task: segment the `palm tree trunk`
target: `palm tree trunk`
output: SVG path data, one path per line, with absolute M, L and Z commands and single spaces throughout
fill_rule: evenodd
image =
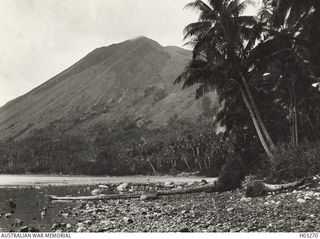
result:
M 249 87 L 245 78 L 242 74 L 240 74 L 242 81 L 244 85 L 245 89 L 246 92 L 249 97 L 252 107 L 252 109 L 261 128 L 261 130 L 263 133 L 272 151 L 276 153 L 277 149 L 274 143 L 265 126 L 262 120 L 259 112 L 256 105 L 252 95 Z
M 307 113 L 305 114 L 306 120 L 305 118 L 306 124 L 310 125 L 309 126 L 311 131 L 311 133 L 315 138 L 318 137 L 319 134 L 320 136 L 319 131 L 320 128 L 316 125 L 314 125 L 315 121 L 312 121 L 309 115 Z
M 292 146 L 296 146 L 295 138 L 295 134 L 294 119 L 294 112 L 293 108 L 294 108 L 293 98 L 293 94 L 291 86 L 290 86 L 288 90 L 289 92 L 290 101 L 289 110 L 289 123 L 290 131 L 289 129 L 290 135 L 290 143 Z
M 204 162 L 205 169 L 209 169 L 208 165 L 205 158 L 204 158 L 203 162 Z
M 290 85 L 289 89 L 290 101 L 290 108 L 289 106 L 290 114 L 290 142 L 293 144 L 291 145 L 297 146 L 299 145 L 298 140 L 298 136 L 297 113 L 297 109 L 296 94 L 294 88 L 294 83 L 293 81 Z
M 151 158 L 147 158 L 147 160 L 154 174 L 156 174 L 156 171 L 150 159 Z
M 270 159 L 274 159 L 274 156 L 267 143 L 265 139 L 259 126 L 259 124 L 254 113 L 252 106 L 251 106 L 247 97 L 245 94 L 243 87 L 244 86 L 240 86 L 240 91 L 245 104 L 249 112 L 255 128 L 261 143 L 263 147 Z
M 182 158 L 186 165 L 189 171 L 191 171 L 191 169 L 189 165 L 185 155 L 183 155 Z
M 175 169 L 174 161 L 171 159 L 170 158 L 171 168 L 174 169 Z
M 298 131 L 297 114 L 297 105 L 296 94 L 294 88 L 294 84 L 292 84 L 293 103 L 293 113 L 294 127 L 294 131 L 295 145 L 298 146 L 299 144 L 298 135 Z
M 195 160 L 198 165 L 200 172 L 202 170 L 202 166 L 200 161 L 197 157 L 196 160 Z

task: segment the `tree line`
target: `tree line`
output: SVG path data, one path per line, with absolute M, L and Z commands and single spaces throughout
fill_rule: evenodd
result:
M 232 140 L 226 140 L 223 134 L 217 135 L 211 125 L 203 123 L 198 124 L 173 118 L 170 122 L 170 127 L 163 127 L 156 129 L 150 129 L 135 120 L 124 119 L 111 127 L 99 124 L 90 129 L 87 135 L 75 135 L 63 132 L 62 127 L 57 127 L 57 122 L 45 128 L 33 131 L 29 136 L 20 140 L 9 140 L 0 144 L 0 151 L 1 173 L 47 173 L 113 175 L 150 174 L 176 174 L 182 172 L 199 172 L 203 174 L 218 176 L 223 164 L 236 154 Z

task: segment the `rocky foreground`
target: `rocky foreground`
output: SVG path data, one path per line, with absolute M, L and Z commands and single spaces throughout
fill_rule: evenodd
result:
M 126 199 L 105 201 L 84 201 L 74 208 L 66 208 L 60 212 L 61 221 L 52 225 L 51 230 L 61 232 L 309 232 L 320 231 L 320 184 L 318 187 L 284 192 L 263 197 L 249 198 L 245 197 L 244 189 L 222 193 L 200 193 L 172 196 L 164 196 L 150 201 L 146 196 L 139 199 Z M 181 186 L 167 184 L 168 190 L 174 190 L 183 186 Z M 125 184 L 122 189 L 132 191 L 136 189 Z M 102 193 L 100 188 L 109 187 L 101 185 L 99 189 L 94 190 L 93 194 Z M 152 186 L 147 187 L 152 191 Z M 121 185 L 117 188 L 121 190 Z

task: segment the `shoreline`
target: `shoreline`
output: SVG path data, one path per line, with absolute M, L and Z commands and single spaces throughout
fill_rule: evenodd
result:
M 117 184 L 126 182 L 129 183 L 145 183 L 163 183 L 169 181 L 179 184 L 180 183 L 186 183 L 196 181 L 201 181 L 201 179 L 205 179 L 211 182 L 215 181 L 217 178 L 212 177 L 196 176 L 172 176 L 168 175 L 158 176 L 147 176 L 143 175 L 127 176 L 93 176 L 55 175 L 22 175 L 0 174 L 0 188 L 7 187 L 11 187 L 40 186 L 64 186 L 91 185 L 89 186 L 100 184 Z
M 92 201 L 84 200 L 70 201 L 71 204 L 61 204 L 58 209 L 49 209 L 50 215 L 53 211 L 56 216 L 46 226 L 46 231 L 61 233 L 66 232 L 307 232 L 320 230 L 320 184 L 314 187 L 297 190 L 287 190 L 280 193 L 271 193 L 267 196 L 251 198 L 245 197 L 245 186 L 234 191 L 209 193 L 203 192 L 156 197 L 152 197 L 152 193 L 161 190 L 178 190 L 189 187 L 194 187 L 199 184 L 194 182 L 204 178 L 187 177 L 195 183 L 190 184 L 186 183 L 182 184 L 170 182 L 157 184 L 149 183 L 138 185 L 133 182 L 120 185 L 110 183 L 105 186 L 87 189 L 86 193 L 105 194 L 116 190 L 120 193 L 134 193 L 151 192 L 145 197 L 126 199 L 96 200 Z M 14 231 L 29 230 L 44 230 L 31 220 L 22 226 L 13 228 Z M 45 204 L 41 206 L 50 208 L 49 204 Z M 140 175 L 139 179 L 147 177 Z M 154 177 L 155 181 L 160 177 Z M 179 178 L 183 181 L 187 178 Z M 162 178 L 167 180 L 169 177 Z

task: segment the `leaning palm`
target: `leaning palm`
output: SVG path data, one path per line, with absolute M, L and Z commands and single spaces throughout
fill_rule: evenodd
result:
M 298 113 L 300 113 L 300 118 L 309 118 L 309 114 L 303 110 L 302 106 L 305 105 L 305 98 L 311 98 L 307 96 L 311 91 L 314 99 L 319 97 L 313 88 L 311 84 L 319 82 L 319 63 L 320 48 L 316 41 L 320 36 L 319 22 L 320 18 L 319 12 L 320 8 L 319 0 L 308 0 L 304 1 L 296 0 L 264 0 L 264 7 L 260 15 L 264 15 L 267 20 L 269 28 L 268 33 L 268 38 L 257 46 L 252 52 L 251 56 L 260 75 L 267 72 L 269 78 L 274 86 L 274 93 L 276 96 L 276 100 L 282 102 L 288 110 L 288 118 L 290 122 L 290 135 L 291 143 L 298 146 Z M 312 125 L 311 119 L 307 121 Z M 266 12 L 271 14 L 272 15 L 265 14 Z M 313 110 L 317 109 L 313 106 Z
M 245 8 L 252 1 L 226 0 L 209 0 L 208 4 L 201 0 L 197 0 L 187 5 L 187 6 L 198 10 L 200 13 L 199 22 L 192 23 L 185 28 L 185 38 L 190 40 L 187 44 L 193 46 L 193 57 L 191 62 L 182 74 L 177 78 L 176 83 L 184 81 L 183 88 L 193 85 L 199 85 L 195 95 L 199 98 L 209 91 L 214 89 L 218 91 L 221 101 L 223 100 L 226 105 L 230 102 L 234 101 L 235 97 L 241 97 L 249 113 L 260 140 L 266 152 L 270 158 L 274 158 L 275 147 L 261 118 L 252 95 L 248 81 L 251 66 L 248 62 L 249 55 L 264 30 L 264 22 L 258 22 L 255 17 L 242 15 Z

